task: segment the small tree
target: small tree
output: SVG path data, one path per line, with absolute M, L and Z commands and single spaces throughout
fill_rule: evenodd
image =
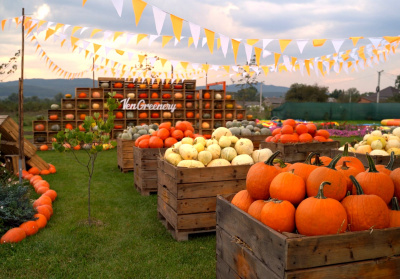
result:
M 108 113 L 105 121 L 101 118 L 99 113 L 94 113 L 93 117 L 91 116 L 86 117 L 82 125 L 85 131 L 81 131 L 78 127 L 72 130 L 66 129 L 57 133 L 56 138 L 56 142 L 53 142 L 53 148 L 60 152 L 68 151 L 71 152 L 78 163 L 87 169 L 88 175 L 88 224 L 91 225 L 91 218 L 90 195 L 91 183 L 94 171 L 96 158 L 99 152 L 103 151 L 103 145 L 111 143 L 110 142 L 110 133 L 114 125 L 114 116 L 113 112 L 118 106 L 116 99 L 112 98 L 116 93 L 111 94 L 109 93 L 110 96 L 107 100 Z M 87 153 L 88 157 L 87 162 L 83 162 L 77 157 L 75 147 L 84 142 L 84 146 L 83 150 Z M 111 142 L 114 147 L 116 142 Z

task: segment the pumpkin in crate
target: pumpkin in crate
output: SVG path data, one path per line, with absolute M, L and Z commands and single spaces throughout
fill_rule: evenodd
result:
M 182 99 L 183 98 L 183 94 L 178 92 L 174 94 L 174 98 L 177 99 Z
M 140 93 L 138 96 L 138 97 L 143 99 L 144 98 L 148 98 L 148 94 L 146 93 Z
M 86 114 L 80 114 L 79 119 L 81 120 L 85 120 L 86 116 Z
M 193 108 L 193 102 L 187 102 L 186 104 L 186 108 Z
M 113 98 L 118 99 L 123 99 L 124 97 L 122 94 L 118 93 L 114 95 Z
M 155 98 L 153 99 L 159 98 L 159 97 L 158 93 L 154 92 L 151 94 L 151 98 Z
M 163 85 L 163 89 L 171 89 L 171 84 L 167 83 Z
M 99 92 L 95 91 L 96 92 L 92 92 L 92 98 L 100 98 L 101 96 L 101 94 Z
M 203 129 L 209 129 L 210 128 L 210 124 L 207 122 L 203 122 L 201 126 L 202 126 Z
M 206 99 L 211 99 L 211 94 L 209 92 L 205 92 L 203 95 L 203 98 Z
M 163 114 L 163 118 L 171 118 L 172 116 L 171 112 L 163 112 L 162 116 Z
M 87 94 L 84 92 L 80 92 L 82 93 L 79 93 L 78 97 L 81 98 L 87 98 Z
M 152 86 L 152 89 L 158 89 L 159 88 L 159 84 L 152 84 L 151 88 Z
M 221 102 L 216 102 L 214 106 L 215 109 L 222 109 L 223 107 Z
M 44 125 L 42 124 L 39 124 L 35 125 L 35 131 L 40 131 L 38 132 L 44 131 Z
M 203 113 L 203 118 L 206 119 L 210 119 L 211 117 L 210 113 Z
M 174 89 L 182 89 L 183 87 L 183 85 L 181 84 L 176 84 L 175 86 L 174 84 Z
M 75 117 L 74 114 L 66 114 L 65 117 L 66 120 L 74 120 Z
M 123 86 L 124 85 L 120 82 L 115 82 L 117 83 L 114 83 L 113 87 L 116 88 L 122 88 Z
M 193 99 L 193 95 L 192 94 L 188 94 L 187 96 L 186 94 L 186 99 L 190 99 L 189 100 Z
M 226 106 L 227 109 L 233 109 L 234 105 L 233 107 L 233 103 L 227 103 Z
M 160 114 L 156 112 L 154 112 L 151 114 L 151 118 L 159 118 L 160 116 Z
M 242 120 L 244 117 L 242 113 L 238 113 L 236 118 L 239 120 Z
M 295 207 L 288 201 L 284 200 L 270 199 L 264 206 L 261 211 L 260 218 L 261 222 L 273 229 L 279 232 L 293 232 L 295 227 Z
M 186 112 L 186 117 L 189 118 L 193 118 L 194 117 L 194 113 L 192 112 Z
M 222 122 L 220 121 L 215 121 L 214 126 L 214 128 L 217 128 L 222 127 Z
M 57 114 L 53 114 L 49 116 L 49 120 L 58 120 L 58 115 Z
M 215 113 L 214 116 L 215 119 L 222 119 L 222 114 L 220 113 Z
M 88 105 L 84 103 L 80 103 L 78 106 L 79 109 L 87 109 L 88 107 Z
M 123 129 L 123 125 L 117 124 L 115 124 L 114 127 L 114 129 Z
M 165 99 L 171 99 L 171 94 L 166 93 L 162 95 L 162 98 Z
M 203 106 L 205 109 L 210 109 L 211 107 L 211 103 L 209 102 L 205 102 Z
M 71 109 L 75 106 L 71 103 L 67 103 L 63 106 L 67 109 Z
M 226 95 L 225 98 L 227 100 L 231 100 L 232 99 L 232 95 Z
M 139 118 L 142 119 L 149 117 L 147 116 L 149 115 L 145 112 L 141 112 L 140 114 L 139 112 Z
M 61 107 L 57 104 L 52 104 L 51 107 L 52 110 L 57 110 Z
M 60 131 L 60 125 L 56 124 L 55 124 L 53 125 L 52 125 L 50 129 L 53 131 Z
M 115 117 L 115 118 L 120 119 L 122 119 L 124 116 L 123 112 L 116 112 Z
M 183 107 L 182 103 L 177 103 L 176 106 L 177 110 L 178 109 L 184 108 Z
M 128 98 L 133 99 L 135 98 L 135 93 L 128 93 L 127 96 Z
M 175 112 L 174 116 L 175 114 L 175 118 L 180 119 L 184 118 L 183 117 L 183 113 L 181 112 Z
M 232 119 L 233 118 L 233 114 L 231 113 L 227 113 L 226 116 L 227 119 Z
M 65 126 L 65 129 L 73 130 L 73 126 L 69 123 L 68 122 Z
M 139 88 L 142 89 L 146 89 L 147 85 L 145 84 L 139 84 Z
M 349 156 L 349 150 L 348 152 L 349 147 L 349 143 L 345 143 L 344 148 L 342 155 L 342 156 L 338 162 L 337 165 L 342 165 L 344 161 L 347 161 L 347 166 L 352 167 L 353 167 L 361 172 L 364 172 L 365 170 L 363 163 L 356 157 L 354 156 Z
M 93 109 L 99 109 L 100 107 L 101 106 L 97 103 L 93 103 L 92 106 Z
M 316 197 L 310 197 L 302 201 L 297 208 L 295 216 L 296 227 L 299 233 L 308 236 L 325 235 L 342 233 L 346 231 L 348 222 L 346 210 L 340 202 L 335 199 L 324 197 L 324 185 L 330 185 L 330 182 L 324 181 L 320 185 Z
M 400 210 L 398 202 L 397 197 L 393 197 L 392 200 L 392 210 L 389 211 L 390 220 L 389 225 L 389 227 L 400 227 Z
M 79 130 L 80 131 L 86 131 L 82 124 L 81 124 L 78 126 Z
M 127 88 L 134 88 L 135 86 L 135 84 L 133 83 L 128 83 L 127 86 Z
M 249 194 L 247 190 L 241 190 L 234 196 L 231 202 L 234 205 L 244 211 L 247 212 L 249 208 L 254 201 L 254 200 Z
M 65 94 L 65 98 L 70 99 L 68 98 L 72 98 L 72 95 L 70 94 Z

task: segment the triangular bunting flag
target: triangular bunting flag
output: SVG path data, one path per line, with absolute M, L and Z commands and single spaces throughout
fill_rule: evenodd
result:
M 90 37 L 91 38 L 97 33 L 103 30 L 101 29 L 93 29 L 91 34 Z
M 326 41 L 326 39 L 313 39 L 313 46 L 315 47 L 319 47 L 324 45 Z
M 245 43 L 244 42 L 246 57 L 247 59 L 247 63 L 250 64 L 250 63 L 252 52 L 253 47 L 252 46 Z
M 230 70 L 230 66 L 229 65 L 226 65 L 222 66 L 225 70 L 228 74 Z
M 73 37 L 71 35 L 71 46 L 74 46 L 79 40 L 79 38 Z
M 188 62 L 180 62 L 182 67 L 186 70 L 188 65 Z
M 147 3 L 141 0 L 132 0 L 132 3 L 135 16 L 135 20 L 136 26 L 137 26 L 139 22 L 144 9 L 146 7 Z
M 137 41 L 136 43 L 138 44 L 140 41 L 148 36 L 148 34 L 138 34 Z
M 166 14 L 165 12 L 154 6 L 152 6 L 154 18 L 155 19 L 155 23 L 158 36 L 159 35 L 160 35 L 165 20 Z
M 52 35 L 55 33 L 55 30 L 51 29 L 47 29 L 46 34 L 45 41 Z
M 278 53 L 274 53 L 274 59 L 275 63 L 274 61 L 275 65 L 274 68 L 276 68 L 280 57 L 282 55 Z
M 113 42 L 114 41 L 120 36 L 125 33 L 123 32 L 118 31 L 114 32 Z
M 202 47 L 204 47 L 204 46 L 207 42 L 207 38 L 205 37 L 203 37 L 202 40 Z
M 279 42 L 280 47 L 281 51 L 282 54 L 288 45 L 292 40 L 284 39 L 280 39 Z
M 163 68 L 164 66 L 167 61 L 167 59 L 161 58 L 160 57 L 161 64 Z
M 237 56 L 240 43 L 239 41 L 232 39 L 231 38 L 232 47 L 234 55 L 235 64 L 237 64 Z
M 229 39 L 228 37 L 221 34 L 219 34 L 219 37 L 221 45 L 221 49 L 223 53 L 225 58 L 226 58 L 227 51 L 229 43 Z
M 80 32 L 80 34 L 81 34 L 88 29 L 90 28 L 88 27 L 83 27 Z
M 162 36 L 162 47 L 164 47 L 173 37 L 174 36 Z
M 4 27 L 7 21 L 7 19 L 5 19 L 1 21 L 1 25 L 2 31 L 4 31 Z
M 121 17 L 123 5 L 123 0 L 112 0 L 112 2 L 119 16 Z
M 122 56 L 125 52 L 125 51 L 117 49 L 115 49 L 115 52 L 120 55 Z
M 398 36 L 394 37 L 388 36 L 383 36 L 383 37 L 387 42 L 392 43 L 400 40 L 400 37 Z
M 260 40 L 258 39 L 248 39 L 247 38 L 246 43 L 252 46 L 258 42 Z
M 202 64 L 202 69 L 206 72 L 208 72 L 209 68 L 209 64 Z
M 275 39 L 263 39 L 263 49 L 265 49 L 269 43 L 273 41 Z
M 73 36 L 75 32 L 82 28 L 83 27 L 78 26 L 74 26 L 71 33 L 71 36 Z
M 310 76 L 310 61 L 311 60 L 307 59 L 305 60 L 304 61 L 305 67 L 309 76 Z
M 183 19 L 171 14 L 170 13 L 171 23 L 172 21 L 173 32 L 177 40 L 180 41 L 181 37 L 182 30 L 183 24 Z
M 361 39 L 363 39 L 363 37 L 351 37 L 348 39 L 351 39 L 353 43 L 353 46 L 356 46 L 357 42 Z
M 262 48 L 254 47 L 256 58 L 256 63 L 258 67 L 260 65 L 260 61 L 262 50 Z
M 369 39 L 373 45 L 375 49 L 376 48 L 377 48 L 382 40 L 382 38 L 369 38 Z
M 193 37 L 189 37 L 188 42 L 188 47 L 190 47 L 193 43 L 194 42 Z
M 192 23 L 190 22 L 189 21 L 189 25 L 191 33 L 195 47 L 196 48 L 197 48 L 199 39 L 200 37 L 200 26 Z
M 59 29 L 65 25 L 61 23 L 57 23 L 57 24 L 55 28 L 55 32 Z
M 300 52 L 301 54 L 303 51 L 305 46 L 308 42 L 308 40 L 297 40 L 296 42 Z
M 214 44 L 215 38 L 215 32 L 211 31 L 207 29 L 204 29 L 207 40 L 207 44 L 211 54 L 213 53 Z
M 343 39 L 339 39 L 335 40 L 331 40 L 332 43 L 334 47 L 336 53 L 339 53 L 340 48 L 342 45 L 344 41 Z
M 82 5 L 83 8 L 84 6 L 87 1 L 88 0 L 83 0 Z
M 219 50 L 221 46 L 221 43 L 220 38 L 217 38 L 217 50 Z
M 101 45 L 93 43 L 93 44 L 94 53 L 98 53 L 97 52 L 101 46 Z
M 149 38 L 149 47 L 151 45 L 153 41 L 159 37 L 159 35 L 150 35 Z

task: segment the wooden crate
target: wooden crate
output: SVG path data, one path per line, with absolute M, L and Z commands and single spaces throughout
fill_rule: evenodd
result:
M 158 162 L 158 216 L 160 220 L 171 234 L 175 240 L 180 241 L 188 240 L 188 236 L 191 234 L 215 231 L 216 223 L 216 196 L 219 194 L 226 194 L 240 191 L 245 188 L 246 182 L 246 178 L 250 165 L 244 166 L 232 166 L 201 168 L 178 168 L 159 157 Z
M 134 140 L 125 140 L 117 138 L 117 157 L 118 167 L 121 171 L 125 173 L 126 172 L 133 171 L 134 169 L 134 162 L 133 157 L 134 159 L 133 152 Z
M 333 235 L 309 237 L 290 233 L 281 234 L 265 225 L 230 203 L 233 194 L 227 197 L 217 196 L 217 230 L 216 234 L 217 278 L 294 278 L 298 279 L 305 278 L 310 279 L 319 278 L 399 278 L 400 264 L 400 228 L 395 228 L 356 232 L 351 232 Z
M 376 155 L 370 155 L 373 160 L 375 164 L 387 165 L 390 159 L 390 156 Z M 366 155 L 364 154 L 349 152 L 349 156 L 353 156 L 359 159 L 363 164 L 365 168 L 368 168 L 368 161 Z M 336 149 L 332 149 L 331 152 L 331 156 L 332 158 L 337 155 L 343 153 L 343 151 Z M 400 156 L 396 156 L 395 159 L 395 163 L 394 161 L 393 167 L 396 168 L 400 167 Z
M 253 135 L 249 136 L 239 136 L 239 138 L 245 138 L 250 139 L 253 143 L 254 148 L 255 150 L 260 148 L 260 144 L 265 141 L 265 140 L 267 136 L 263 135 Z
M 260 148 L 269 148 L 273 152 L 278 151 L 282 151 L 278 157 L 289 163 L 305 161 L 305 160 L 310 152 L 318 152 L 322 156 L 331 156 L 331 149 L 337 149 L 340 145 L 340 141 L 333 141 L 331 142 L 319 142 L 305 143 L 287 144 L 268 142 L 263 142 L 260 144 Z
M 136 188 L 141 194 L 147 196 L 151 193 L 157 193 L 157 157 L 165 155 L 166 148 L 158 149 L 144 148 L 140 148 L 133 146 L 134 176 L 134 183 Z

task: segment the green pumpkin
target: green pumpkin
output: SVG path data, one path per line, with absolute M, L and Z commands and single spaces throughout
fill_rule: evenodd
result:
M 88 105 L 84 103 L 80 103 L 82 104 L 79 104 L 78 108 L 79 106 L 79 109 L 87 109 L 88 107 Z
M 211 117 L 212 116 L 208 113 L 204 113 L 203 116 L 204 119 L 210 119 Z
M 220 121 L 216 121 L 214 124 L 214 128 L 217 128 L 222 127 L 222 122 Z
M 44 120 L 44 116 L 42 115 L 37 115 L 36 118 L 36 120 Z

